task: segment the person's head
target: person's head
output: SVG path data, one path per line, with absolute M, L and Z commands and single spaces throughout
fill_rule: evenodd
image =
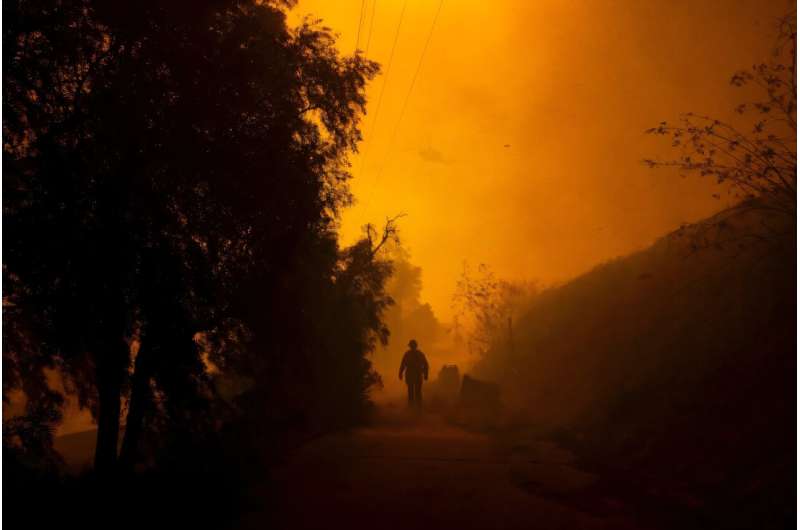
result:
M 416 350 L 418 345 L 416 340 L 415 339 L 411 339 L 408 345 L 412 350 Z

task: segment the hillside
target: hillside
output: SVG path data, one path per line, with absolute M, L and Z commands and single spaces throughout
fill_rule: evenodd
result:
M 766 219 L 758 212 L 733 215 L 726 211 L 727 226 L 719 235 L 697 225 L 666 236 L 642 252 L 606 263 L 566 284 L 540 293 L 517 321 L 514 354 L 495 350 L 476 368 L 479 374 L 502 382 L 509 426 L 525 436 L 555 436 L 576 450 L 589 463 L 620 479 L 616 486 L 646 497 L 670 515 L 663 517 L 665 526 L 731 527 L 780 526 L 794 513 L 793 492 L 795 451 L 796 294 L 794 238 L 781 251 L 750 236 Z

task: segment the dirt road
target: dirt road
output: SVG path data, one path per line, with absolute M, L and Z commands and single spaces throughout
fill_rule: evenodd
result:
M 431 415 L 415 417 L 398 408 L 393 412 L 385 410 L 373 426 L 321 438 L 303 447 L 274 473 L 274 487 L 278 495 L 276 505 L 270 508 L 270 519 L 277 520 L 276 528 L 295 529 L 418 529 L 437 528 L 470 529 L 565 529 L 636 528 L 623 506 L 604 513 L 588 513 L 569 501 L 572 496 L 591 485 L 596 478 L 576 468 L 569 453 L 548 442 L 535 442 L 524 447 L 503 447 L 485 435 L 468 432 Z M 253 514 L 246 526 L 257 527 L 256 521 L 265 520 L 258 514 Z

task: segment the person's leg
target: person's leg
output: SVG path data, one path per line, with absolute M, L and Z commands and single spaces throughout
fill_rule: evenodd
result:
M 418 409 L 420 405 L 420 387 L 421 383 L 418 379 L 413 379 L 410 383 L 410 387 L 412 394 L 412 406 L 416 409 Z
M 408 379 L 407 378 L 406 385 L 407 383 L 408 395 L 408 404 L 409 406 L 413 406 L 415 397 L 414 394 L 414 388 L 412 380 Z
M 422 388 L 423 384 L 421 380 L 418 382 L 417 391 L 416 401 L 417 407 L 421 410 L 422 408 Z

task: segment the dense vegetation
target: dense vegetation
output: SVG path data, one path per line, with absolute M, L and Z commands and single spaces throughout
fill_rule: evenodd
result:
M 292 434 L 301 436 L 361 421 L 369 406 L 367 391 L 380 381 L 367 356 L 389 334 L 381 315 L 392 302 L 383 289 L 392 268 L 383 251 L 397 238 L 392 223 L 381 233 L 371 228 L 353 248 L 339 248 L 336 230 L 339 211 L 350 203 L 347 157 L 360 140 L 359 121 L 365 110 L 364 85 L 378 72 L 378 65 L 359 55 L 341 56 L 329 31 L 312 21 L 288 28 L 285 11 L 294 1 L 93 2 L 89 0 L 4 1 L 3 202 L 4 237 L 4 401 L 23 399 L 26 412 L 4 420 L 3 441 L 9 469 L 58 472 L 60 459 L 52 449 L 52 435 L 63 414 L 64 391 L 75 395 L 98 423 L 94 471 L 111 481 L 131 471 L 215 463 L 226 453 L 228 473 L 245 472 Z
M 672 233 L 645 251 L 609 262 L 560 287 L 546 290 L 534 298 L 515 328 L 516 354 L 501 349 L 488 353 L 477 372 L 503 383 L 504 402 L 509 411 L 505 423 L 525 436 L 555 435 L 606 477 L 617 477 L 627 494 L 650 497 L 640 505 L 658 505 L 664 527 L 780 527 L 793 519 L 795 471 L 791 465 L 795 451 L 796 290 L 794 257 L 772 253 L 767 245 L 696 250 L 682 237 Z M 730 234 L 745 233 L 761 216 L 751 212 L 749 216 L 728 218 Z M 692 226 L 683 231 L 703 230 Z
M 617 493 L 636 498 L 638 507 L 663 528 L 782 528 L 793 524 L 796 509 L 794 491 L 796 356 L 796 207 L 797 195 L 796 114 L 796 25 L 794 13 L 781 20 L 775 59 L 733 76 L 733 85 L 755 84 L 763 90 L 763 98 L 735 109 L 742 115 L 739 126 L 689 112 L 676 127 L 665 122 L 646 132 L 667 137 L 680 154 L 673 160 L 647 160 L 651 167 L 677 168 L 684 174 L 714 179 L 737 200 L 734 206 L 698 223 L 681 227 L 641 252 L 606 263 L 567 283 L 530 296 L 514 326 L 513 345 L 505 333 L 492 333 L 476 372 L 502 383 L 507 414 L 504 425 L 518 437 L 556 436 L 604 477 L 593 494 L 596 499 Z M 474 284 L 469 293 L 490 293 L 476 305 L 481 308 L 506 308 L 510 297 L 485 281 Z M 496 315 L 489 319 L 500 330 Z

